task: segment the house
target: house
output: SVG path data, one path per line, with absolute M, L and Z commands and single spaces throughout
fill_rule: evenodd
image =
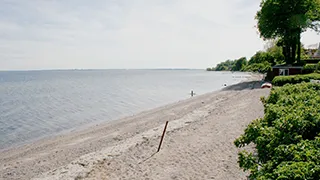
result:
M 317 50 L 318 49 L 305 49 L 305 52 L 308 57 L 313 57 L 315 54 Z
M 304 60 L 306 64 L 318 64 L 316 63 L 320 62 L 320 42 L 319 45 L 318 49 L 313 49 L 312 53 L 313 52 L 309 59 L 306 59 Z
M 286 64 L 282 65 L 276 65 L 272 67 L 273 75 L 274 76 L 286 76 L 291 75 L 302 74 L 303 72 L 303 66 L 294 66 L 289 64 Z
M 320 44 L 319 42 L 319 46 L 317 50 L 312 57 L 315 58 L 320 58 Z
M 320 58 L 320 43 L 318 44 L 316 44 L 310 45 L 308 49 L 305 49 L 305 53 L 311 58 Z M 317 48 L 318 46 L 318 50 Z
M 311 73 L 306 70 L 304 70 L 303 66 L 287 64 L 283 64 L 285 65 L 276 65 L 272 67 L 272 75 L 273 77 L 278 76 L 286 76 L 291 75 L 302 74 Z M 307 64 L 318 64 L 316 63 L 320 62 L 320 42 L 319 45 L 318 49 L 308 49 L 307 52 L 310 53 L 311 57 L 312 58 L 308 59 L 302 60 Z

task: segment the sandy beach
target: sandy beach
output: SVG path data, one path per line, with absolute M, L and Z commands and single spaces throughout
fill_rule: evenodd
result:
M 270 89 L 258 89 L 259 83 L 255 81 L 250 81 L 227 87 L 223 90 L 202 95 L 198 95 L 194 97 L 118 120 L 58 136 L 41 140 L 27 145 L 0 152 L 0 179 L 104 179 L 108 180 L 125 179 L 136 180 L 147 179 L 161 179 L 165 180 L 172 179 L 227 179 L 233 180 L 246 179 L 246 174 L 238 167 L 237 160 L 238 149 L 233 145 L 233 141 L 241 134 L 246 126 L 253 120 L 263 116 L 263 106 L 260 100 L 260 96 L 268 96 Z M 162 132 L 166 121 L 169 122 L 160 153 L 156 153 Z M 256 89 L 251 88 L 255 83 Z

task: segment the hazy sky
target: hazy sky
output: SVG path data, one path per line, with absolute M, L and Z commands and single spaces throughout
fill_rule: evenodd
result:
M 260 0 L 115 0 L 0 0 L 0 70 L 49 69 L 66 69 L 83 68 L 87 69 L 132 68 L 204 68 L 215 65 L 219 62 L 244 56 L 250 57 L 257 51 L 263 49 L 264 42 L 260 39 L 257 31 L 254 27 L 255 23 L 254 16 L 259 7 Z M 312 32 L 303 34 L 303 43 L 308 45 L 320 42 L 320 36 Z

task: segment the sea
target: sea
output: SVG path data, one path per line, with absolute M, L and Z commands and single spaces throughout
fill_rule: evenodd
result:
M 102 123 L 116 120 L 120 118 L 133 115 L 137 113 L 181 100 L 191 98 L 190 92 L 193 91 L 198 95 L 222 89 L 225 85 L 231 85 L 239 82 L 247 78 L 248 74 L 238 72 L 234 73 L 228 72 L 208 72 L 204 70 L 191 70 L 158 69 L 154 70 L 56 70 L 34 71 L 0 71 L 0 150 L 2 150 L 32 142 L 42 138 L 54 136 L 60 133 L 65 132 L 93 124 Z

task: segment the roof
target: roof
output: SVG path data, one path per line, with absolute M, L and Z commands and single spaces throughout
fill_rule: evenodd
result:
M 306 59 L 302 60 L 304 61 L 308 64 L 318 64 L 316 63 L 320 62 L 320 57 L 318 58 L 314 58 Z
M 279 68 L 277 69 L 287 68 L 290 69 L 288 68 L 293 69 L 301 69 L 304 67 L 302 66 L 294 66 L 290 64 L 284 64 L 280 65 L 276 65 L 271 68 Z

